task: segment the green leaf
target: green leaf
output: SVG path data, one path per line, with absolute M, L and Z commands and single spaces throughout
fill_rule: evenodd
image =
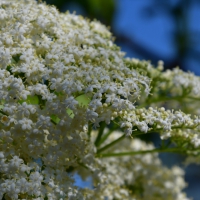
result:
M 84 106 L 87 107 L 91 100 L 89 96 L 90 95 L 84 94 L 82 95 L 81 95 L 76 98 L 75 98 L 78 102 L 80 106 Z
M 17 101 L 21 104 L 24 102 L 28 103 L 26 104 L 38 105 L 39 103 L 39 98 L 36 94 L 35 96 L 28 95 L 26 100 L 21 100 Z
M 52 115 L 50 116 L 51 118 L 51 122 L 55 124 L 56 126 L 59 122 L 60 120 L 61 119 L 56 116 L 56 115 Z
M 74 113 L 71 109 L 67 108 L 69 109 L 66 109 L 67 114 L 72 118 L 74 118 Z

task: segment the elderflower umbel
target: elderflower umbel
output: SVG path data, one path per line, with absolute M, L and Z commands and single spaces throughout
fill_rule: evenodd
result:
M 162 166 L 157 156 L 148 154 L 143 156 L 138 156 L 133 159 L 122 158 L 101 158 L 99 154 L 101 147 L 100 142 L 107 144 L 113 141 L 109 134 L 101 138 L 104 126 L 111 123 L 111 129 L 121 128 L 126 135 L 133 136 L 137 133 L 147 134 L 154 130 L 160 133 L 161 139 L 170 138 L 173 142 L 181 147 L 180 141 L 187 145 L 189 151 L 199 147 L 199 126 L 200 122 L 199 118 L 179 111 L 168 110 L 153 106 L 148 108 L 145 102 L 152 104 L 154 100 L 158 103 L 162 90 L 174 98 L 176 93 L 184 97 L 197 98 L 199 94 L 199 89 L 195 87 L 199 79 L 195 76 L 178 70 L 162 72 L 163 63 L 159 62 L 158 68 L 154 68 L 149 62 L 132 59 L 124 58 L 124 53 L 114 44 L 112 35 L 105 26 L 97 21 L 90 21 L 74 14 L 67 13 L 63 14 L 58 12 L 55 7 L 46 5 L 32 0 L 0 0 L 0 140 L 0 198 L 15 199 L 103 199 L 132 199 L 140 197 L 140 192 L 130 193 L 132 186 L 143 188 L 143 198 L 155 199 L 158 193 L 160 199 L 164 198 L 182 200 L 185 196 L 181 191 L 186 185 L 182 178 L 183 172 L 178 168 L 173 168 L 172 171 Z M 136 139 L 131 142 L 128 138 L 111 150 L 113 151 L 124 150 L 149 150 L 155 147 Z M 75 186 L 73 174 L 78 173 L 83 178 L 92 177 L 94 188 L 80 189 Z M 92 128 L 99 128 L 99 136 L 94 142 L 91 133 Z M 154 171 L 158 171 L 155 178 Z M 175 88 L 169 87 L 173 85 L 177 86 Z

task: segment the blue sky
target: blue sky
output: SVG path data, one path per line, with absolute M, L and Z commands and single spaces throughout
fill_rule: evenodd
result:
M 116 0 L 116 12 L 113 24 L 113 27 L 116 33 L 120 34 L 124 34 L 133 40 L 138 42 L 148 50 L 156 54 L 161 59 L 165 61 L 171 60 L 177 56 L 177 51 L 176 47 L 174 43 L 174 34 L 176 30 L 176 25 L 173 18 L 167 13 L 162 10 L 156 10 L 154 16 L 147 16 L 144 10 L 153 4 L 154 0 L 143 0 L 139 1 L 129 0 Z M 200 58 L 200 25 L 199 21 L 200 17 L 200 1 L 195 3 L 191 3 L 185 13 L 187 20 L 188 30 L 190 37 L 190 44 L 191 48 L 197 51 L 197 56 L 194 58 L 192 54 L 192 51 L 188 51 L 187 55 L 182 58 L 181 63 L 188 70 L 192 71 L 196 74 L 200 75 L 200 60 L 198 56 L 198 53 Z M 134 50 L 125 45 L 121 44 L 123 50 L 127 52 L 127 56 L 134 57 L 139 57 L 139 58 L 148 60 L 151 59 L 137 54 Z M 178 0 L 168 0 L 172 6 L 177 6 L 175 5 L 181 1 Z M 166 3 L 166 0 L 162 1 Z

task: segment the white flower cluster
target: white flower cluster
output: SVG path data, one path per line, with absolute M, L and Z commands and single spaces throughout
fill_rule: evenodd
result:
M 200 96 L 200 77 L 194 75 L 193 73 L 189 72 L 184 72 L 177 68 L 171 71 L 169 70 L 165 71 L 167 72 L 162 72 L 162 73 L 160 77 L 162 80 L 162 84 L 160 84 L 159 88 L 158 86 L 159 90 L 163 91 L 165 90 L 168 96 L 168 100 L 170 97 L 171 99 L 170 103 L 168 103 L 168 107 L 170 108 L 174 107 L 179 108 L 183 111 L 187 113 L 192 113 L 198 115 L 200 115 L 200 110 L 198 104 L 199 104 Z
M 4 165 L 8 166 L 5 170 L 1 171 L 2 175 L 0 186 L 1 197 L 5 195 L 13 199 L 22 198 L 25 192 L 25 198 L 39 198 L 43 199 L 48 196 L 48 199 L 69 198 L 70 194 L 79 199 L 73 180 L 65 169 L 74 168 L 81 162 L 86 165 L 88 161 L 84 158 L 88 153 L 88 145 L 84 135 L 84 128 L 90 122 L 94 122 L 96 127 L 102 120 L 108 123 L 113 118 L 112 114 L 114 110 L 134 109 L 133 103 L 127 100 L 130 96 L 135 99 L 139 97 L 142 86 L 149 92 L 149 79 L 135 71 L 127 68 L 122 59 L 124 55 L 112 41 L 110 32 L 98 22 L 90 22 L 73 14 L 61 14 L 53 7 L 49 7 L 43 4 L 38 4 L 34 1 L 4 1 L 0 0 L 0 75 L 1 129 L 0 151 L 4 152 L 0 168 L 5 169 Z M 19 164 L 15 168 L 16 173 L 11 171 L 9 165 L 13 158 L 19 159 Z M 33 169 L 28 167 L 33 160 L 39 158 L 43 165 Z M 83 96 L 89 100 L 86 108 L 78 101 L 78 97 Z M 31 176 L 41 171 L 41 177 L 33 183 Z M 27 189 L 20 186 L 22 179 Z
M 151 80 L 151 95 L 148 96 L 142 95 L 143 97 L 138 103 L 140 107 L 150 105 L 154 107 L 157 106 L 161 107 L 162 106 L 172 109 L 176 108 L 177 109 L 179 108 L 186 113 L 200 115 L 200 110 L 198 104 L 200 97 L 200 92 L 199 88 L 200 82 L 200 77 L 195 75 L 190 72 L 185 72 L 177 68 L 170 70 L 163 71 L 163 62 L 159 61 L 157 68 L 153 67 L 149 62 L 145 61 L 140 61 L 136 59 L 132 59 L 126 58 L 125 61 L 127 65 L 131 68 L 135 68 L 142 73 L 147 75 Z
M 91 130 L 98 127 L 101 132 L 102 124 L 114 123 L 123 129 L 127 135 L 134 135 L 135 131 L 142 133 L 147 133 L 151 131 L 159 131 L 163 139 L 171 137 L 174 141 L 178 138 L 186 142 L 194 148 L 199 148 L 200 144 L 198 129 L 200 122 L 198 117 L 192 117 L 181 112 L 167 111 L 163 108 L 137 108 L 142 99 L 148 100 L 150 92 L 150 81 L 154 93 L 156 86 L 154 79 L 157 75 L 162 73 L 162 61 L 157 70 L 148 63 L 124 58 L 124 53 L 114 44 L 112 36 L 105 26 L 96 21 L 90 21 L 70 13 L 61 14 L 53 7 L 31 0 L 0 0 L 0 199 L 22 199 L 49 200 L 102 199 L 106 196 L 110 199 L 129 199 L 129 193 L 126 184 L 137 188 L 144 184 L 144 192 L 150 190 L 153 194 L 147 194 L 143 199 L 150 195 L 153 199 L 159 189 L 155 179 L 150 175 L 154 169 L 161 169 L 158 178 L 163 176 L 167 179 L 162 185 L 160 196 L 166 195 L 170 199 L 183 199 L 181 189 L 185 186 L 181 178 L 182 172 L 176 168 L 171 172 L 162 167 L 158 158 L 153 155 L 151 159 L 155 159 L 156 163 L 147 162 L 145 157 L 137 158 L 131 162 L 119 159 L 102 159 L 97 157 L 101 134 L 97 138 L 96 142 L 91 140 Z M 75 186 L 75 181 L 73 175 L 77 172 L 83 179 L 91 175 L 96 190 L 91 189 L 81 189 Z M 145 149 L 149 146 L 136 139 L 133 143 L 122 144 L 133 150 L 138 150 L 136 145 L 141 144 Z M 184 75 L 178 71 L 179 76 L 173 76 L 174 83 L 178 87 L 184 83 L 181 79 Z M 144 178 L 150 176 L 148 184 L 144 182 L 140 183 L 139 176 L 133 174 L 138 172 Z M 195 87 L 194 82 L 190 84 L 191 78 L 189 74 L 188 83 L 185 88 Z M 170 78 L 165 73 L 160 80 Z M 135 194 L 131 194 L 130 198 L 140 198 Z M 174 186 L 173 181 L 177 182 L 181 180 L 177 187 Z M 193 94 L 197 95 L 198 91 L 192 89 Z M 127 178 L 132 170 L 131 180 Z M 141 171 L 147 168 L 145 174 Z
M 177 88 L 182 88 L 182 93 L 185 89 L 186 91 L 190 96 L 196 97 L 194 96 L 200 96 L 200 77 L 195 76 L 193 73 L 189 73 L 191 72 L 186 73 L 177 68 L 172 71 L 166 71 L 163 75 L 164 78 L 170 80 L 170 87 L 175 86 L 174 89 L 177 93 Z M 180 91 L 179 92 L 180 94 Z
M 7 159 L 7 155 L 6 155 L 2 152 L 0 152 L 0 164 L 1 168 L 0 169 L 0 173 L 2 174 L 0 182 L 1 187 L 0 189 L 0 193 L 1 199 L 4 194 L 12 199 L 18 199 L 18 195 L 26 193 L 27 195 L 32 196 L 32 195 L 39 196 L 41 195 L 41 189 L 40 191 L 41 186 L 41 182 L 43 179 L 43 175 L 36 171 L 38 166 L 34 164 L 36 163 L 29 163 L 29 165 L 24 164 L 24 161 L 17 156 L 13 156 L 10 160 Z M 11 174 L 12 179 L 5 179 L 3 182 L 3 179 L 10 176 Z
M 150 132 L 153 130 L 154 132 L 158 131 L 161 135 L 161 139 L 165 139 L 169 138 L 173 136 L 176 140 L 178 138 L 177 137 L 183 141 L 186 139 L 187 142 L 194 145 L 196 147 L 200 147 L 200 137 L 199 128 L 200 120 L 196 115 L 194 119 L 188 114 L 186 114 L 180 111 L 176 111 L 174 112 L 169 110 L 165 110 L 164 106 L 158 109 L 150 107 L 148 109 L 144 108 L 139 109 L 135 109 L 135 110 L 130 112 L 124 111 L 126 112 L 120 113 L 123 120 L 121 122 L 121 128 L 125 128 L 125 131 L 128 135 L 131 134 L 137 133 L 138 131 L 146 133 Z M 133 130 L 135 127 L 135 131 Z M 192 133 L 191 129 L 193 129 Z

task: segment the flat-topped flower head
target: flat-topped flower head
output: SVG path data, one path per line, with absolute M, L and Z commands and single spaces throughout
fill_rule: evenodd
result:
M 131 174 L 132 179 L 127 178 L 131 172 L 132 165 L 135 172 L 140 171 L 143 178 L 142 170 L 148 165 L 156 170 L 161 167 L 159 159 L 155 157 L 145 156 L 135 160 L 136 164 L 127 160 L 107 158 L 103 160 L 102 152 L 127 136 L 132 136 L 126 140 L 137 134 L 147 134 L 154 131 L 159 131 L 162 140 L 170 138 L 184 152 L 192 151 L 199 148 L 200 144 L 199 126 L 200 122 L 199 118 L 179 111 L 168 110 L 158 104 L 158 108 L 152 104 L 162 99 L 161 94 L 165 92 L 167 98 L 174 97 L 176 92 L 184 97 L 198 98 L 199 89 L 194 86 L 200 80 L 195 76 L 178 70 L 162 72 L 164 62 L 160 61 L 157 68 L 153 67 L 149 62 L 126 58 L 124 54 L 114 42 L 112 35 L 106 26 L 97 21 L 90 21 L 74 14 L 67 13 L 59 13 L 56 8 L 33 0 L 0 0 L 0 155 L 0 198 L 11 199 L 103 199 L 121 199 L 138 197 L 131 193 L 127 183 L 132 187 L 138 177 Z M 181 177 L 181 170 L 173 168 L 173 172 L 161 170 L 161 174 L 170 180 L 163 183 L 162 188 L 167 188 L 167 194 L 170 200 L 172 195 L 180 199 L 185 195 L 180 190 L 186 186 Z M 92 177 L 93 183 L 96 188 L 81 189 L 76 186 L 74 175 L 78 174 L 83 178 Z M 142 150 L 138 146 L 143 146 L 144 150 L 148 151 L 148 144 L 135 140 L 135 142 L 121 143 L 125 146 L 116 150 Z M 123 130 L 123 136 L 115 141 L 109 139 L 110 133 L 115 136 L 117 128 Z M 170 192 L 178 178 L 181 182 L 176 191 Z M 98 129 L 98 136 L 92 137 L 92 129 Z M 156 191 L 159 187 L 155 179 L 151 177 Z M 153 200 L 157 193 L 153 191 L 148 197 Z M 144 187 L 152 189 L 150 180 Z M 104 130 L 107 126 L 110 130 L 105 134 Z M 151 158 L 155 159 L 156 163 L 151 163 Z M 121 178 L 125 174 L 127 169 L 126 179 Z M 152 169 L 147 173 L 152 175 Z M 130 167 L 124 167 L 125 163 Z M 177 88 L 172 88 L 173 84 Z

